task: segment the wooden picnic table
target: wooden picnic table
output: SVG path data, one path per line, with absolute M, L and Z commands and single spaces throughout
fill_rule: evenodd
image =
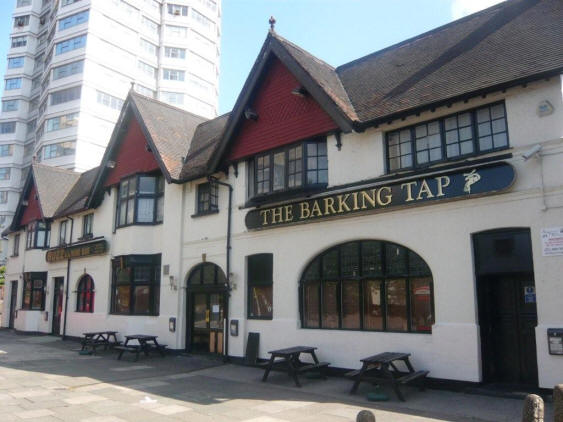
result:
M 312 371 L 318 371 L 323 377 L 324 375 L 323 370 L 330 365 L 328 362 L 319 362 L 319 361 L 315 353 L 316 347 L 302 346 L 295 346 L 293 347 L 270 351 L 268 352 L 271 356 L 269 360 L 264 364 L 265 370 L 262 380 L 264 382 L 266 381 L 272 369 L 277 369 L 286 370 L 291 378 L 292 377 L 297 387 L 301 387 L 298 376 L 301 373 Z M 313 358 L 313 363 L 302 362 L 300 359 L 301 354 L 308 354 Z
M 87 332 L 83 333 L 83 337 L 84 336 L 81 340 L 82 347 L 81 351 L 87 350 L 89 346 L 92 348 L 92 352 L 95 353 L 98 346 L 103 346 L 106 351 L 109 347 L 113 347 L 122 343 L 118 342 L 116 337 L 117 331 L 98 331 L 96 332 Z M 113 338 L 113 341 L 110 340 Z
M 355 394 L 360 383 L 365 381 L 370 382 L 386 382 L 392 385 L 393 389 L 397 396 L 402 401 L 406 401 L 399 387 L 401 385 L 417 382 L 421 392 L 425 387 L 425 379 L 429 372 L 425 370 L 415 371 L 409 360 L 410 353 L 386 352 L 362 359 L 362 369 L 349 372 L 345 375 L 354 379 L 354 384 L 349 394 Z M 396 365 L 397 362 L 403 362 L 409 372 L 400 372 Z
M 139 357 L 140 352 L 144 352 L 145 356 L 149 356 L 149 352 L 152 350 L 158 351 L 163 358 L 165 355 L 165 350 L 167 346 L 163 344 L 159 344 L 156 340 L 158 336 L 150 335 L 138 334 L 133 335 L 128 335 L 124 336 L 125 340 L 123 346 L 116 346 L 115 349 L 119 351 L 118 360 L 120 360 L 125 351 L 135 353 L 135 361 L 137 361 Z M 138 344 L 129 344 L 130 341 L 137 341 Z

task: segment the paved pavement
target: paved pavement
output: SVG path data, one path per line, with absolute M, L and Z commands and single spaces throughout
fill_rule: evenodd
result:
M 260 381 L 263 371 L 253 368 L 223 364 L 217 359 L 195 356 L 169 356 L 162 358 L 156 355 L 133 362 L 130 355 L 118 362 L 113 352 L 103 352 L 96 356 L 86 356 L 77 354 L 78 344 L 71 341 L 63 342 L 56 337 L 17 335 L 5 329 L 0 331 L 0 421 L 139 422 L 181 421 L 200 422 L 282 422 L 295 421 L 352 422 L 361 409 L 372 409 L 378 422 L 496 421 L 519 421 L 522 403 L 518 400 L 497 398 L 434 390 L 423 392 L 413 389 L 407 391 L 407 402 L 401 403 L 390 393 L 391 401 L 374 403 L 366 400 L 365 395 L 373 388 L 368 384 L 360 387 L 359 394 L 349 396 L 350 381 L 332 377 L 328 381 L 316 379 L 303 379 L 303 389 L 296 388 L 285 373 L 272 373 L 266 385 Z M 546 403 L 546 421 L 552 420 L 550 403 Z

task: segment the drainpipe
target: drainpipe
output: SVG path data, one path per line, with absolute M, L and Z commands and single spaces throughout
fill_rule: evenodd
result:
M 69 288 L 69 284 L 70 270 L 71 260 L 70 255 L 67 261 L 66 289 L 65 294 L 64 320 L 63 325 L 63 334 L 62 339 L 66 341 L 66 335 L 67 313 L 68 308 Z M 70 216 L 66 218 L 71 219 L 70 241 L 68 246 L 72 245 L 74 219 Z
M 208 176 L 209 182 L 224 186 L 229 189 L 228 210 L 227 236 L 226 247 L 226 269 L 227 287 L 229 292 L 231 288 L 230 279 L 230 263 L 231 241 L 231 225 L 232 205 L 232 201 L 233 187 L 229 183 L 223 182 L 212 176 Z M 229 307 L 227 303 L 227 314 L 225 320 L 225 328 L 224 326 L 225 334 L 225 355 L 224 360 L 227 361 L 229 360 L 228 351 L 228 341 L 229 335 L 228 328 L 229 316 L 228 318 Z

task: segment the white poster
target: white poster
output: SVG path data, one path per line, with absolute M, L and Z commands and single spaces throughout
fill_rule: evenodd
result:
M 545 228 L 541 230 L 542 252 L 543 256 L 550 256 L 563 255 L 563 227 L 558 227 L 554 228 Z

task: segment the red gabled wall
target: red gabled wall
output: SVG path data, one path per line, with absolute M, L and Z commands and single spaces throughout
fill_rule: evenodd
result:
M 289 70 L 282 64 L 280 60 L 274 57 L 265 70 L 266 74 L 261 84 L 256 88 L 258 92 L 251 106 L 258 114 L 258 121 L 243 119 L 238 134 L 231 144 L 230 151 L 227 156 L 228 160 L 237 160 L 264 151 L 292 143 L 296 141 L 323 134 L 338 129 L 336 124 L 311 96 L 299 97 L 290 92 L 301 85 Z
M 31 189 L 30 193 L 27 197 L 28 204 L 25 208 L 22 216 L 20 221 L 20 225 L 26 225 L 33 221 L 42 219 L 42 216 L 39 202 L 37 198 L 37 191 L 34 183 Z
M 145 137 L 139 124 L 135 118 L 131 118 L 127 132 L 117 147 L 118 150 L 116 155 L 114 155 L 115 167 L 108 172 L 104 185 L 107 187 L 118 183 L 123 178 L 137 173 L 150 172 L 160 168 L 154 156 L 153 152 L 148 151 L 146 147 L 147 143 Z

